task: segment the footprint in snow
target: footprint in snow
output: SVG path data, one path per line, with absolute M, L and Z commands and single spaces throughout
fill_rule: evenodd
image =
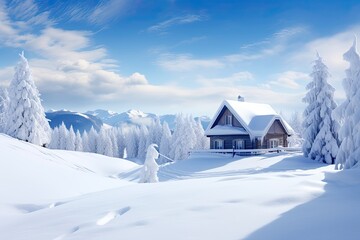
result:
M 61 240 L 70 235 L 80 230 L 80 226 L 77 226 L 73 228 L 68 232 L 59 236 L 52 240 Z
M 102 226 L 108 223 L 113 220 L 118 216 L 120 216 L 124 214 L 130 210 L 131 209 L 128 205 L 128 207 L 123 208 L 119 210 L 115 211 L 108 212 L 106 215 L 96 221 L 96 223 L 98 226 Z

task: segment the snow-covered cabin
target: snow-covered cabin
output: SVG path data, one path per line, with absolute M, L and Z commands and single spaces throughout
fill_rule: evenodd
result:
M 272 148 L 280 146 L 287 147 L 288 143 L 286 138 L 292 135 L 294 131 L 286 121 L 268 104 L 264 104 L 245 102 L 243 98 L 239 96 L 238 101 L 228 100 L 224 100 L 220 106 L 205 132 L 205 136 L 210 137 L 210 149 L 251 149 Z

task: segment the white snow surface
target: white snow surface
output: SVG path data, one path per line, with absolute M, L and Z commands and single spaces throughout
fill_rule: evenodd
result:
M 0 239 L 35 239 L 39 240 L 66 239 L 205 239 L 360 239 L 360 230 L 357 223 L 360 215 L 360 211 L 357 206 L 360 198 L 360 189 L 359 168 L 335 172 L 334 167 L 309 160 L 296 153 L 277 153 L 248 157 L 232 157 L 221 154 L 194 154 L 189 159 L 160 167 L 158 175 L 160 183 L 144 184 L 137 183 L 141 166 L 125 160 L 106 157 L 96 154 L 46 149 L 13 139 L 4 135 L 0 135 Z

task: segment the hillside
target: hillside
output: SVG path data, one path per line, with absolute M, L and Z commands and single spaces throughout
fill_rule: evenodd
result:
M 63 121 L 68 129 L 71 126 L 73 126 L 74 130 L 78 130 L 81 132 L 85 131 L 83 130 L 89 131 L 93 126 L 96 130 L 100 130 L 100 129 L 103 124 L 103 122 L 98 118 L 90 114 L 86 114 L 65 110 L 61 110 L 57 111 L 54 111 L 46 112 L 46 118 L 50 120 L 50 124 L 51 128 L 53 128 L 57 127 L 62 124 Z
M 46 149 L 13 139 L 4 135 L 0 135 L 0 151 L 2 155 L 0 162 L 0 239 L 109 239 L 284 239 L 359 239 L 360 230 L 357 226 L 357 221 L 360 211 L 357 207 L 360 197 L 358 169 L 339 172 L 333 170 L 333 166 L 324 165 L 305 159 L 298 154 L 271 154 L 249 157 L 238 157 L 234 159 L 225 155 L 192 155 L 190 159 L 161 167 L 159 174 L 161 183 L 149 184 L 137 184 L 140 166 L 126 160 L 111 158 L 95 154 Z

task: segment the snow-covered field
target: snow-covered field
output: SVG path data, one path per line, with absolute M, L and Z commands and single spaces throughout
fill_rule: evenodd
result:
M 225 155 L 193 155 L 190 159 L 161 167 L 159 174 L 160 183 L 146 184 L 138 184 L 140 166 L 128 161 L 95 154 L 44 149 L 0 134 L 0 239 L 34 239 L 38 240 L 71 239 L 239 239 L 360 239 L 359 217 L 360 185 L 359 170 L 334 171 L 332 166 L 324 165 L 304 158 L 298 154 L 277 153 L 250 157 L 240 157 L 232 158 Z

